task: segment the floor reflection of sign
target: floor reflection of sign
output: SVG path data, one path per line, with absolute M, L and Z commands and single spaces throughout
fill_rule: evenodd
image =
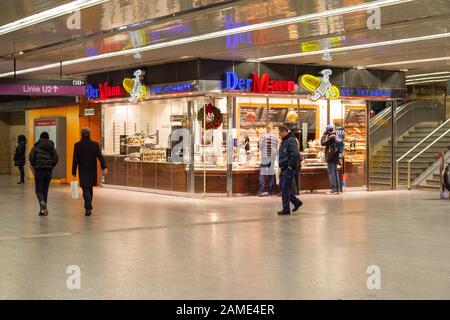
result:
M 56 130 L 57 126 L 56 127 L 57 121 L 55 120 L 35 120 L 34 125 L 34 136 L 35 141 L 38 141 L 40 136 L 42 132 L 46 132 L 49 134 L 50 140 L 52 140 L 55 144 L 56 147 L 57 145 L 57 134 Z

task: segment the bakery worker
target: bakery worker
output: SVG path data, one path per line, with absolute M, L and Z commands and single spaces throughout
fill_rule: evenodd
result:
M 105 177 L 108 173 L 106 162 L 101 152 L 99 144 L 96 142 L 91 140 L 90 132 L 90 128 L 83 128 L 81 131 L 81 140 L 74 145 L 72 173 L 73 177 L 76 178 L 77 168 L 79 172 L 80 185 L 83 191 L 85 215 L 89 217 L 92 213 L 93 187 L 97 185 L 97 160 L 99 161 Z

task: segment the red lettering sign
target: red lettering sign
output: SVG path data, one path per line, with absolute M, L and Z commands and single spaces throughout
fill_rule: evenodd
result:
M 277 80 L 270 80 L 270 74 L 264 74 L 260 77 L 258 74 L 254 73 L 252 75 L 252 92 L 259 93 L 285 92 L 295 92 L 295 81 Z
M 120 86 L 111 86 L 106 82 L 104 83 L 99 85 L 99 96 L 100 100 L 104 100 L 107 99 L 114 97 L 119 97 L 125 95 L 124 89 Z

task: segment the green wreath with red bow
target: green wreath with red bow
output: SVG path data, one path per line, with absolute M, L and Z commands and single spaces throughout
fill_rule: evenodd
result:
M 197 118 L 199 122 L 203 123 L 204 119 L 206 119 L 206 122 L 205 127 L 207 130 L 211 129 L 215 129 L 219 128 L 223 121 L 223 116 L 219 108 L 215 107 L 213 104 L 209 103 L 203 107 L 198 111 Z

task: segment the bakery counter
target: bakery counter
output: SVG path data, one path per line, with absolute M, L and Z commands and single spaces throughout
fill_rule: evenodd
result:
M 301 168 L 300 175 L 300 183 L 302 191 L 310 191 L 326 189 L 330 189 L 327 166 L 326 164 L 318 166 L 306 166 Z M 338 170 L 341 182 L 342 181 L 341 172 L 341 168 L 342 167 L 338 166 Z
M 195 193 L 203 193 L 206 188 L 206 193 L 227 193 L 227 168 L 203 168 L 200 166 L 195 168 L 194 174 L 195 178 Z M 249 195 L 256 194 L 258 190 L 259 168 L 233 168 L 232 172 L 233 176 L 233 194 L 238 195 Z M 207 185 L 203 185 L 205 181 Z
M 179 164 L 167 162 L 128 161 L 125 156 L 113 155 L 105 155 L 105 159 L 107 163 L 109 173 L 105 180 L 104 185 L 120 186 L 151 189 L 181 192 L 187 192 L 187 174 L 185 170 L 185 164 Z

